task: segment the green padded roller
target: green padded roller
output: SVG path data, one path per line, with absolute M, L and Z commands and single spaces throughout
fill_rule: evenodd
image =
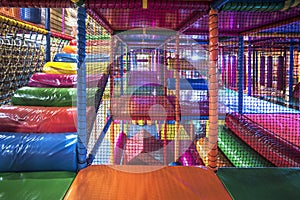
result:
M 150 96 L 154 96 L 154 93 L 157 96 L 163 96 L 164 94 L 164 87 L 159 85 L 159 86 L 148 85 L 138 86 L 140 87 L 134 86 L 130 86 L 128 85 L 125 91 L 126 91 L 126 94 L 131 95 L 129 94 L 140 95 L 145 96 L 143 95 Z
M 22 87 L 16 91 L 11 100 L 12 105 L 29 106 L 38 106 L 53 107 L 57 107 L 76 106 L 77 99 L 76 94 L 77 96 L 77 89 L 75 88 L 50 88 L 28 87 Z M 95 97 L 98 97 L 99 92 L 99 88 L 88 88 L 86 93 L 87 97 L 87 100 L 89 100 L 89 102 L 94 101 Z
M 34 172 L 12 173 L 0 173 L 0 200 L 25 199 L 54 199 L 56 200 L 63 199 L 77 173 L 69 172 L 65 172 L 61 171 L 59 172 L 52 171 L 54 172 Z
M 233 199 L 238 200 L 293 200 L 300 199 L 300 168 L 218 168 L 217 175 L 223 183 L 227 191 L 231 195 Z
M 255 151 L 249 147 L 244 143 L 236 136 L 228 130 L 226 130 L 223 128 L 219 128 L 219 131 L 218 146 L 234 166 L 239 167 L 267 167 L 274 166 L 261 156 Z

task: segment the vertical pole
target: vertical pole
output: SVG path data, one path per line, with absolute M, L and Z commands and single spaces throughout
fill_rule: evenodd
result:
M 157 63 L 158 59 L 157 55 L 157 51 L 155 48 L 154 53 L 153 57 L 154 55 L 153 62 L 154 60 L 153 66 L 153 70 L 156 74 L 157 72 Z
M 243 36 L 239 36 L 238 47 L 238 113 L 242 114 L 243 112 L 243 86 L 244 78 L 243 74 L 244 58 L 244 41 Z
M 246 72 L 247 72 L 246 60 L 246 56 L 244 53 L 244 60 L 243 64 L 244 62 L 243 75 L 243 79 L 244 81 L 243 86 L 243 90 L 246 90 L 247 82 Z
M 284 57 L 280 55 L 279 57 L 278 55 L 277 62 L 277 88 L 276 86 L 277 90 L 284 90 L 285 85 L 284 84 L 284 75 L 283 77 L 284 73 Z
M 209 127 L 208 140 L 209 144 L 208 161 L 208 167 L 214 171 L 218 170 L 217 169 L 217 163 L 218 151 L 217 147 L 218 135 L 218 87 L 217 72 L 218 50 L 218 12 L 211 9 L 209 13 Z
M 296 55 L 296 59 L 295 60 L 298 66 L 298 72 L 297 70 L 298 74 L 298 82 L 300 82 L 300 65 L 298 65 L 298 60 L 300 57 L 300 40 L 299 38 L 298 45 L 298 51 Z M 300 105 L 300 100 L 299 103 Z
M 46 40 L 45 55 L 45 62 L 49 62 L 51 59 L 51 41 L 50 24 L 50 8 L 45 8 L 45 28 L 48 32 L 46 36 Z
M 123 78 L 124 74 L 124 54 L 123 56 L 124 52 L 124 45 L 122 41 L 120 47 L 121 48 L 120 51 L 120 57 L 119 62 L 121 63 L 118 63 L 120 67 L 120 95 L 123 96 L 124 94 L 124 76 Z M 121 132 L 124 132 L 124 123 L 122 119 L 120 123 L 121 127 Z
M 260 84 L 261 86 L 265 86 L 265 57 L 266 56 L 262 55 L 260 57 Z
M 287 77 L 287 69 L 286 71 L 288 63 L 287 62 L 288 58 L 286 57 L 288 56 L 287 51 L 287 47 L 284 47 L 283 58 L 284 56 L 283 69 L 283 77 Z M 285 90 L 287 90 L 286 85 L 288 84 L 286 80 L 286 78 L 284 78 L 283 81 L 283 86 L 284 84 L 283 90 L 284 97 L 287 91 Z
M 77 53 L 78 55 L 77 70 L 77 78 L 78 82 L 77 87 L 77 104 L 78 126 L 77 130 L 79 139 L 77 147 L 78 157 L 78 168 L 79 170 L 86 167 L 87 165 L 86 157 L 87 153 L 86 143 L 86 68 L 85 61 L 86 53 L 85 55 L 86 45 L 86 11 L 84 7 L 79 7 L 78 9 L 77 22 L 78 26 L 77 45 L 78 49 Z
M 62 8 L 62 33 L 65 33 L 65 8 Z
M 289 101 L 291 101 L 293 96 L 293 84 L 294 80 L 293 76 L 294 66 L 294 46 L 293 41 L 291 38 L 290 51 L 290 61 L 289 76 L 289 85 L 288 83 L 289 91 Z
M 226 75 L 226 69 L 225 71 L 226 65 L 226 61 L 225 57 L 224 48 L 222 48 L 222 82 L 223 86 L 225 86 L 226 78 L 225 79 Z
M 258 52 L 256 49 L 255 54 L 255 85 L 256 87 L 255 88 L 257 93 L 258 89 Z
M 273 71 L 272 73 L 273 64 L 273 60 L 272 56 L 268 56 L 267 59 L 267 86 L 268 88 L 272 88 L 272 80 L 273 74 L 272 76 Z
M 179 55 L 179 33 L 177 33 L 176 36 L 176 53 L 175 57 L 176 61 L 175 76 L 176 80 L 175 91 L 176 96 L 175 101 L 175 143 L 174 141 L 175 149 L 174 156 L 175 158 L 175 162 L 179 157 L 179 123 L 180 119 L 179 108 L 180 87 L 179 82 L 179 72 L 180 68 Z
M 112 98 L 114 98 L 114 39 L 113 35 L 111 35 L 110 40 L 110 102 L 112 102 Z M 110 158 L 110 163 L 113 164 L 114 164 L 114 143 L 115 139 L 114 128 L 114 119 L 112 118 L 112 120 L 110 128 L 110 153 L 111 151 Z M 112 114 L 112 103 L 110 103 L 110 117 L 113 117 Z M 129 102 L 124 102 L 127 103 Z
M 252 67 L 253 71 L 252 76 L 253 77 L 252 82 L 252 87 L 253 95 L 257 94 L 256 93 L 256 81 L 255 83 L 256 77 L 256 59 L 255 48 L 252 49 L 253 57 L 252 56 L 253 63 Z
M 164 94 L 165 100 L 167 97 L 167 65 L 167 47 L 168 46 L 164 45 L 164 49 L 163 64 L 163 78 Z M 164 165 L 168 164 L 167 163 L 167 118 L 164 122 L 164 129 L 163 127 L 164 133 L 163 131 L 164 139 Z M 168 102 L 164 101 L 164 107 L 165 109 L 167 105 L 165 104 Z
M 237 63 L 236 58 L 237 60 L 236 56 L 232 56 L 231 59 L 231 64 L 232 62 L 231 68 L 232 72 L 231 70 L 231 78 L 232 82 L 231 83 L 231 87 L 233 87 L 235 89 L 237 86 L 236 76 L 237 74 L 236 75 L 237 71 Z
M 226 85 L 229 89 L 230 88 L 231 80 L 231 68 L 230 55 L 228 55 L 227 62 L 226 61 L 227 65 L 227 71 L 226 69 L 227 73 Z
M 120 52 L 120 61 L 119 59 L 120 63 L 119 62 L 120 66 L 120 94 L 123 95 L 124 93 L 124 85 L 123 81 L 124 69 L 124 63 L 123 56 L 124 52 L 123 50 L 124 46 L 122 42 L 121 41 L 120 49 L 121 47 Z

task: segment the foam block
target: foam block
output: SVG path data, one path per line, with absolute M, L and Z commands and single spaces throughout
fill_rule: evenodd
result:
M 76 74 L 77 72 L 77 63 L 63 62 L 48 62 L 43 66 L 42 70 L 44 73 L 53 74 Z
M 48 88 L 28 87 L 22 87 L 16 91 L 11 100 L 12 105 L 35 106 L 57 107 L 72 106 L 76 106 L 77 98 L 77 89 L 75 88 Z M 87 93 L 86 91 L 87 99 L 88 100 L 94 100 L 97 96 L 98 98 L 99 89 L 97 88 L 88 88 Z
M 299 128 L 299 114 L 256 114 L 240 115 L 236 113 L 232 113 L 227 115 L 225 119 L 226 125 L 229 128 L 240 138 L 247 144 L 272 163 L 276 166 L 283 167 L 300 167 Z M 289 121 L 290 124 L 287 126 L 281 126 L 284 124 Z M 285 123 L 282 122 L 283 119 L 287 120 Z
M 66 62 L 77 63 L 78 56 L 76 55 L 78 54 L 73 54 L 61 53 L 57 53 L 54 57 L 53 61 L 56 62 Z
M 2 199 L 58 199 L 63 199 L 67 191 L 76 175 L 76 172 L 56 171 L 44 171 L 42 172 L 22 172 L 0 173 L 0 191 Z
M 67 87 L 76 87 L 77 81 L 77 75 L 73 74 L 69 75 L 70 74 L 52 74 L 40 73 L 36 73 L 32 75 L 28 83 L 28 86 L 33 87 L 62 87 L 66 88 Z
M 76 154 L 77 138 L 77 133 L 54 133 L 50 134 L 44 133 L 44 134 L 0 132 L 0 144 L 1 148 L 0 157 L 0 171 L 50 171 L 54 170 L 69 171 L 76 171 L 77 167 L 77 158 Z
M 77 107 L 47 107 L 25 106 L 2 106 L 0 109 L 0 132 L 9 132 L 42 133 L 53 133 L 76 132 L 77 130 Z M 93 115 L 96 111 L 91 107 L 87 107 L 87 118 L 90 123 L 92 123 Z
M 167 167 L 147 166 L 128 166 L 124 165 L 118 166 L 93 165 L 81 170 L 76 177 L 71 187 L 65 197 L 66 200 L 79 199 L 91 199 L 100 197 L 107 200 L 126 199 L 161 199 L 165 200 L 184 199 L 216 199 L 229 200 L 231 198 L 223 185 L 214 172 L 204 167 L 193 167 L 177 166 Z M 105 184 L 98 184 L 100 183 L 107 183 Z

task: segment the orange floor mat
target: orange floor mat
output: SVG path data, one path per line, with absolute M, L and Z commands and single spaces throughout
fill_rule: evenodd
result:
M 220 200 L 232 199 L 215 173 L 204 167 L 191 167 L 177 166 L 156 168 L 152 166 L 116 166 L 94 165 L 80 171 L 76 177 L 65 198 L 69 200 L 74 199 L 89 199 L 122 200 L 126 199 L 135 200 L 157 199 L 167 200 L 184 199 L 195 200 L 199 199 Z

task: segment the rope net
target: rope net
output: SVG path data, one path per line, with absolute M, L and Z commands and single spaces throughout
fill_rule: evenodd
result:
M 96 29 L 94 25 L 95 21 L 89 18 L 87 26 L 87 58 L 91 57 L 91 63 L 99 61 L 107 67 L 109 59 L 109 69 L 110 77 L 103 96 L 97 115 L 98 117 L 94 125 L 89 147 L 93 159 L 93 164 L 142 165 L 153 165 L 157 166 L 170 165 L 207 165 L 208 149 L 204 148 L 207 138 L 206 128 L 208 113 L 208 94 L 207 71 L 208 47 L 207 42 L 200 45 L 193 38 L 172 30 L 156 28 L 137 28 L 108 37 L 106 32 L 102 29 Z M 199 36 L 199 40 L 207 41 L 207 35 Z M 197 148 L 202 148 L 200 156 Z M 96 46 L 88 47 L 91 42 Z M 88 75 L 92 69 L 87 71 Z M 203 142 L 198 143 L 201 138 Z
M 87 15 L 86 26 L 86 58 L 85 62 L 86 68 L 86 92 L 88 96 L 92 96 L 96 98 L 87 98 L 87 112 L 92 107 L 96 116 L 88 119 L 92 123 L 92 127 L 88 121 L 87 126 L 87 151 L 94 164 L 109 164 L 110 152 L 110 148 L 106 142 L 110 136 L 110 133 L 108 129 L 109 125 L 109 107 L 110 85 L 109 77 L 110 57 L 110 47 L 111 37 L 99 23 L 89 15 Z
M 0 101 L 1 105 L 9 104 L 12 96 L 17 89 L 27 85 L 28 81 L 33 74 L 41 71 L 44 64 L 45 54 L 46 37 L 47 31 L 44 29 L 21 20 L 18 17 L 14 18 L 9 17 L 6 13 L 2 12 L 0 15 L 0 24 L 1 28 L 0 41 L 1 52 L 0 57 L 1 77 L 0 81 L 1 87 Z M 57 33 L 53 33 L 50 40 L 51 42 L 51 59 L 52 61 L 56 53 L 60 52 L 65 45 L 69 43 L 71 37 L 67 37 Z
M 1 30 L 0 41 L 0 54 L 1 60 L 0 64 L 1 72 L 1 77 L 0 81 L 1 87 L 0 101 L 1 105 L 9 104 L 12 94 L 19 88 L 26 85 L 30 77 L 33 73 L 41 71 L 41 66 L 42 68 L 44 57 L 44 53 L 45 35 L 38 32 L 26 29 L 23 27 L 17 26 L 20 24 L 12 24 L 12 19 L 5 16 L 0 16 L 0 24 Z
M 83 22 L 85 10 L 78 14 L 78 24 L 85 25 L 83 30 L 72 22 L 72 29 L 67 29 L 73 37 L 66 37 L 54 32 L 51 37 L 51 61 L 62 51 L 69 54 L 73 64 L 67 64 L 74 76 L 78 71 L 78 89 L 80 93 L 73 102 L 80 100 L 79 110 L 84 110 L 79 115 L 84 125 L 84 130 L 79 134 L 84 150 L 78 154 L 83 155 L 81 162 L 86 162 L 85 157 L 87 153 L 89 164 L 168 165 L 205 165 L 213 168 L 220 167 L 300 167 L 299 113 L 300 67 L 299 54 L 300 48 L 298 7 L 282 12 L 239 12 L 225 11 L 218 13 L 210 11 L 209 3 L 200 4 L 195 1 L 184 3 L 178 1 L 169 5 L 164 1 L 135 1 L 131 4 L 125 2 L 90 0 L 86 2 L 87 19 Z M 0 65 L 1 105 L 9 104 L 12 95 L 17 89 L 26 85 L 32 74 L 40 72 L 43 65 L 47 31 L 24 21 L 12 19 L 3 14 L 0 18 Z M 62 17 L 62 10 L 56 9 L 54 13 L 57 18 Z M 58 24 L 55 19 L 56 29 L 63 31 L 63 25 Z M 77 9 L 71 9 L 69 16 L 77 15 Z M 214 110 L 212 104 L 219 106 Z M 218 57 L 212 56 L 218 51 Z M 79 64 L 75 70 L 75 61 Z
M 220 127 L 219 136 L 219 147 L 235 167 L 268 167 L 272 166 L 283 167 L 299 167 L 299 128 L 300 126 L 299 117 L 299 36 L 300 24 L 297 18 L 292 19 L 271 23 L 263 27 L 242 32 L 240 36 L 228 36 L 220 39 L 219 48 L 219 52 L 220 80 L 222 80 L 222 87 L 219 91 L 220 97 L 220 102 L 228 108 L 225 120 L 225 126 Z M 255 13 L 227 13 L 241 19 L 245 16 L 250 15 L 255 21 Z M 269 13 L 261 14 L 268 22 L 268 16 L 278 16 L 278 11 Z M 225 12 L 222 16 L 225 24 L 231 24 L 235 28 L 235 22 L 229 22 Z M 254 23 L 251 19 L 247 18 L 249 24 Z

